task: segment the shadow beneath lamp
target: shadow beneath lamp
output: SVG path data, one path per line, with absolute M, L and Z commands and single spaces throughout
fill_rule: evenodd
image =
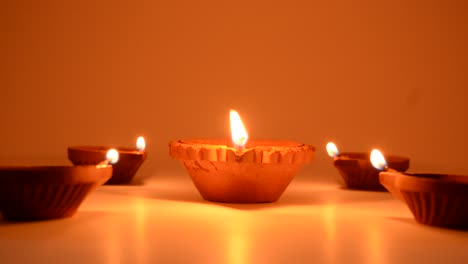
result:
M 193 186 L 193 190 L 186 188 L 182 188 L 175 186 L 163 186 L 147 185 L 143 184 L 138 186 L 134 184 L 131 188 L 127 188 L 130 186 L 117 186 L 115 185 L 110 188 L 106 188 L 101 190 L 101 192 L 109 194 L 130 196 L 139 198 L 164 200 L 182 202 L 201 203 L 204 201 Z
M 387 217 L 388 219 L 402 223 L 410 225 L 415 225 L 428 230 L 429 231 L 436 231 L 442 233 L 452 232 L 455 233 L 467 235 L 465 236 L 468 237 L 468 229 L 459 229 L 446 227 L 432 226 L 423 224 L 418 222 L 413 218 L 393 217 Z
M 100 218 L 109 217 L 111 213 L 102 211 L 80 211 L 79 210 L 73 215 L 69 217 L 59 218 L 55 219 L 33 220 L 11 220 L 5 219 L 0 212 L 0 231 L 3 227 L 10 226 L 28 226 L 33 227 L 31 226 L 38 225 L 42 226 L 45 224 L 52 224 L 59 227 L 63 225 L 64 226 L 69 226 L 71 220 L 75 224 L 79 223 L 79 224 Z
M 410 225 L 419 224 L 412 218 L 396 217 L 386 217 L 391 220 L 401 222 L 399 223 L 410 224 Z
M 289 190 L 287 189 L 284 194 L 280 197 L 278 201 L 271 203 L 245 204 L 215 203 L 218 205 L 235 209 L 244 210 L 257 210 L 282 207 L 301 206 L 318 206 L 334 204 L 350 204 L 382 201 L 395 199 L 388 195 L 383 195 L 379 192 L 367 192 L 363 191 L 359 192 L 346 190 L 334 189 L 336 190 L 318 190 L 308 189 L 299 191 L 296 189 Z
M 383 187 L 379 189 L 359 189 L 348 187 L 347 185 L 343 184 L 338 187 L 338 188 L 342 190 L 349 191 L 361 192 L 363 191 L 367 192 L 382 193 L 388 193 L 388 190 Z
M 104 184 L 104 186 L 141 186 L 145 185 L 145 179 L 140 179 L 140 178 L 138 179 L 134 179 L 128 183 L 124 183 L 114 184 L 115 183 L 109 184 Z

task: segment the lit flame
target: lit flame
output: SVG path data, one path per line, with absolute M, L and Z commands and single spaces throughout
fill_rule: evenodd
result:
M 145 139 L 141 136 L 137 138 L 136 145 L 136 149 L 139 151 L 144 151 L 146 146 Z
M 326 149 L 329 156 L 334 158 L 335 157 L 339 155 L 339 151 L 336 145 L 332 142 L 328 142 L 326 146 Z
M 387 168 L 387 163 L 383 155 L 379 150 L 375 149 L 373 149 L 371 153 L 370 158 L 372 164 L 376 169 L 381 171 Z
M 239 148 L 243 148 L 247 142 L 248 138 L 248 135 L 243 123 L 238 113 L 234 110 L 230 110 L 230 123 L 231 129 L 232 141 L 235 147 Z
M 115 149 L 109 149 L 106 154 L 106 160 L 107 160 L 109 164 L 116 164 L 119 159 L 119 152 Z

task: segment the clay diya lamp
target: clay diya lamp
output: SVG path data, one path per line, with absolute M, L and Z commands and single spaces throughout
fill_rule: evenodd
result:
M 285 190 L 291 181 L 305 163 L 311 162 L 314 158 L 315 150 L 313 146 L 295 142 L 283 141 L 257 141 L 251 140 L 247 143 L 248 135 L 237 112 L 231 109 L 231 124 L 232 140 L 224 139 L 178 140 L 169 143 L 170 156 L 180 160 L 202 197 L 208 201 L 232 203 L 264 203 L 277 201 Z
M 389 168 L 384 157 L 380 151 L 374 150 L 371 156 L 372 162 L 376 168 L 382 171 L 379 175 L 380 181 L 384 187 L 388 189 L 394 196 L 406 203 L 413 215 L 416 221 L 422 224 L 433 226 L 460 229 L 468 229 L 468 175 L 456 175 L 421 173 L 402 173 Z
M 114 165 L 112 177 L 104 184 L 129 184 L 138 170 L 147 157 L 147 153 L 145 150 L 146 145 L 143 137 L 138 137 L 136 144 L 136 149 L 119 147 L 117 149 L 120 157 L 118 163 Z M 108 147 L 102 146 L 73 146 L 68 148 L 68 159 L 75 165 L 95 165 L 102 161 L 106 154 Z
M 347 187 L 353 189 L 379 191 L 385 191 L 385 188 L 379 183 L 379 170 L 373 167 L 369 159 L 369 153 L 361 152 L 348 152 L 340 153 L 338 149 L 334 143 L 329 142 L 326 147 L 329 156 L 333 158 L 333 164 L 343 179 Z M 388 156 L 388 162 L 391 167 L 398 171 L 406 171 L 409 167 L 409 158 L 398 156 Z
M 73 216 L 83 201 L 87 196 L 111 177 L 112 171 L 112 167 L 108 162 L 116 162 L 118 158 L 118 152 L 109 151 L 109 159 L 98 165 L 74 166 L 37 166 L 31 167 L 26 166 L 18 167 L 0 167 L 0 210 L 4 219 L 14 221 L 28 221 L 64 218 Z

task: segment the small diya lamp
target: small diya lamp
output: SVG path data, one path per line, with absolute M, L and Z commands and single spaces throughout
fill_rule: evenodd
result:
M 28 221 L 64 218 L 73 216 L 85 198 L 99 186 L 100 186 L 111 177 L 112 171 L 112 164 L 118 161 L 118 151 L 109 149 L 106 160 L 97 165 L 75 166 L 32 166 L 0 167 L 0 211 L 4 219 L 15 221 Z
M 348 152 L 340 153 L 337 147 L 332 141 L 326 144 L 326 149 L 329 156 L 333 158 L 333 164 L 343 179 L 347 187 L 353 189 L 381 191 L 386 189 L 379 183 L 379 171 L 373 167 L 369 159 L 369 153 L 361 152 Z M 406 171 L 409 167 L 409 159 L 404 157 L 396 156 L 388 156 L 388 162 L 396 171 Z
M 114 165 L 112 177 L 104 184 L 125 184 L 130 183 L 141 165 L 147 157 L 147 152 L 145 151 L 146 145 L 144 137 L 138 137 L 136 144 L 136 149 L 120 147 L 116 148 L 119 152 L 120 158 L 119 162 Z M 68 159 L 75 165 L 95 165 L 101 162 L 105 156 L 108 147 L 102 146 L 73 146 L 68 148 Z
M 170 156 L 180 160 L 202 197 L 208 201 L 232 203 L 264 203 L 277 201 L 294 177 L 304 164 L 312 161 L 315 153 L 315 148 L 309 145 L 288 141 L 272 141 L 248 140 L 248 134 L 237 111 L 231 110 L 230 117 L 232 140 L 224 139 L 203 139 L 177 140 L 169 143 Z
M 405 173 L 399 172 L 389 167 L 383 154 L 379 150 L 373 149 L 371 156 L 371 163 L 380 171 L 379 175 L 380 181 L 384 187 L 388 189 L 394 196 L 405 202 L 412 213 L 416 221 L 422 224 L 441 227 L 460 229 L 468 229 L 468 175 L 455 175 L 424 173 Z

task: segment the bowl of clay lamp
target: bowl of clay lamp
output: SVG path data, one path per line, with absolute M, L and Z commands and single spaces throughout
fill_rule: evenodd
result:
M 379 170 L 373 167 L 369 158 L 371 153 L 365 152 L 346 152 L 340 153 L 337 147 L 334 143 L 330 142 L 326 145 L 326 149 L 329 156 L 333 158 L 333 164 L 343 179 L 347 187 L 351 189 L 377 191 L 385 191 L 386 189 L 380 184 L 379 177 Z M 405 172 L 409 167 L 410 158 L 399 156 L 392 155 L 387 156 L 388 162 L 391 167 L 398 171 Z
M 169 143 L 170 157 L 180 160 L 202 197 L 208 201 L 228 203 L 267 203 L 277 201 L 304 164 L 311 162 L 314 158 L 315 148 L 306 144 L 289 141 L 257 140 L 248 140 L 247 132 L 237 112 L 232 109 L 230 114 L 232 139 L 200 139 L 176 140 Z
M 138 137 L 136 144 L 136 149 L 132 148 L 119 147 L 115 148 L 119 153 L 119 162 L 113 166 L 113 172 L 112 177 L 104 184 L 127 184 L 131 182 L 140 167 L 147 157 L 147 153 L 145 149 L 146 145 L 145 141 L 143 137 Z M 110 147 L 102 146 L 73 146 L 68 148 L 68 159 L 75 165 L 95 165 L 101 162 L 106 155 L 106 151 Z
M 87 196 L 111 177 L 112 171 L 112 163 L 118 161 L 118 153 L 109 149 L 109 159 L 104 161 L 98 165 L 72 166 L 28 166 L 0 167 L 0 212 L 5 220 L 14 221 L 34 221 L 64 218 L 73 216 Z
M 468 175 L 457 175 L 426 173 L 403 173 L 396 171 L 386 163 L 386 159 L 381 152 L 377 150 L 373 150 L 371 157 L 372 164 L 380 171 L 379 176 L 381 184 L 397 198 L 404 202 L 412 213 L 416 221 L 425 225 L 457 229 L 468 229 Z

